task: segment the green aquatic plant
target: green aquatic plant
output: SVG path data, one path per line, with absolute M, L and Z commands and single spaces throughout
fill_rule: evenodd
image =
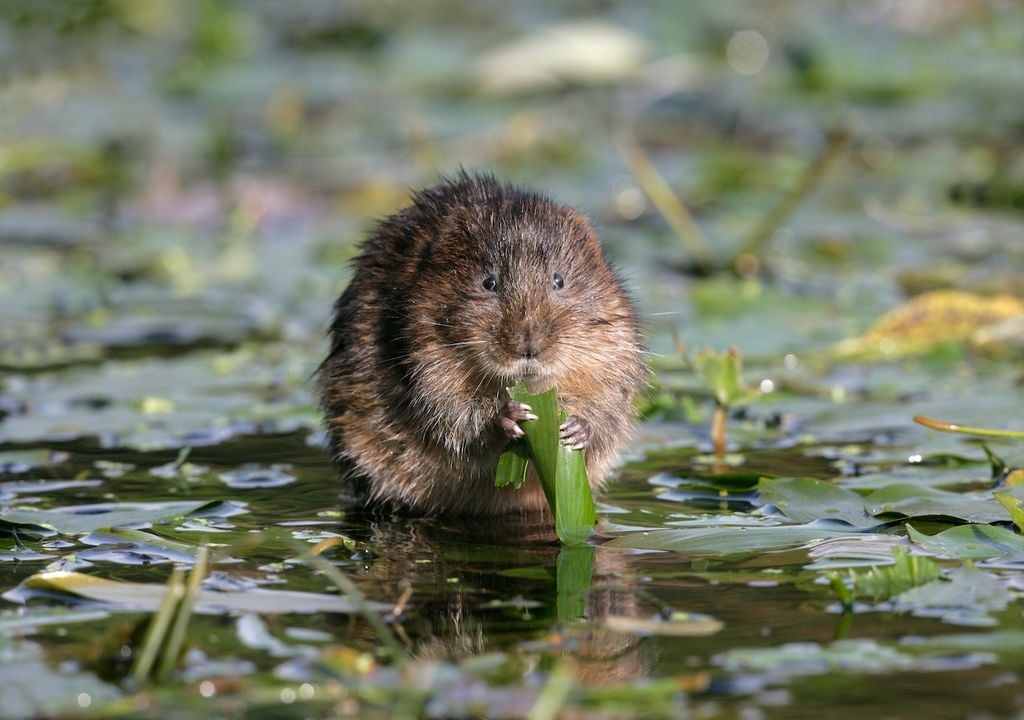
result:
M 753 401 L 760 396 L 759 392 L 745 386 L 742 377 L 742 356 L 736 348 L 731 348 L 726 351 L 704 350 L 692 353 L 689 357 L 689 362 L 697 376 L 711 393 L 715 401 L 715 410 L 712 420 L 711 433 L 716 455 L 720 457 L 725 455 L 726 445 L 726 421 L 730 408 Z
M 529 405 L 537 419 L 523 421 L 524 439 L 512 441 L 500 457 L 495 480 L 496 487 L 510 485 L 518 489 L 525 481 L 528 465 L 533 464 L 555 520 L 556 533 L 563 544 L 570 545 L 583 543 L 590 535 L 596 520 L 596 511 L 587 475 L 585 459 L 581 451 L 568 448 L 560 442 L 559 429 L 567 415 L 560 409 L 555 388 L 539 394 L 529 394 L 523 383 L 507 390 L 512 400 Z
M 896 547 L 893 551 L 893 565 L 876 566 L 864 571 L 850 570 L 845 576 L 836 571 L 827 574 L 831 587 L 839 597 L 844 607 L 852 607 L 856 598 L 867 596 L 876 601 L 887 599 L 913 588 L 924 585 L 940 577 L 941 571 L 937 563 L 926 557 L 910 555 L 904 548 Z
M 140 684 L 153 680 L 165 681 L 176 666 L 184 646 L 186 633 L 200 590 L 201 584 L 207 572 L 208 550 L 203 546 L 197 554 L 194 566 L 186 579 L 182 567 L 176 567 L 168 581 L 165 595 L 157 612 L 150 621 L 140 650 L 132 669 L 132 678 Z
M 1024 532 L 1024 498 L 1016 497 L 1008 492 L 996 492 L 992 494 L 1009 512 L 1014 523 L 1021 532 Z

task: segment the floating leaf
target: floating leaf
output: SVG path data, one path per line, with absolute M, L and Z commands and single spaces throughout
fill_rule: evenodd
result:
M 986 496 L 952 492 L 930 487 L 907 483 L 896 483 L 878 489 L 864 498 L 864 502 L 869 513 L 873 515 L 897 514 L 909 517 L 934 516 L 945 516 L 970 522 L 983 523 L 1009 520 L 1008 513 L 1005 507 L 990 494 Z
M 905 591 L 899 595 L 900 604 L 911 604 L 936 607 L 967 606 L 997 609 L 1004 608 L 1012 595 L 994 575 L 981 571 L 969 562 L 966 566 L 953 569 L 945 579 L 931 582 Z
M 141 554 L 160 556 L 175 562 L 191 562 L 195 556 L 198 548 L 190 544 L 169 539 L 145 531 L 118 529 L 101 529 L 90 533 L 81 538 L 81 542 L 87 545 L 98 546 L 115 545 L 122 546 L 127 545 L 131 551 L 135 551 Z
M 841 520 L 859 528 L 871 528 L 885 523 L 879 516 L 896 514 L 908 517 L 936 516 L 953 518 L 970 522 L 994 522 L 1007 520 L 1010 505 L 996 497 L 952 492 L 920 484 L 896 483 L 886 485 L 863 497 L 854 491 L 839 487 L 831 483 L 811 478 L 763 478 L 759 484 L 760 497 L 763 505 L 773 505 L 789 519 L 799 522 L 808 522 L 818 519 L 832 519 Z
M 909 545 L 907 539 L 892 535 L 872 534 L 864 534 L 856 536 L 836 538 L 820 542 L 808 551 L 808 556 L 815 561 L 805 567 L 806 569 L 823 570 L 829 569 L 871 566 L 890 562 L 895 548 Z
M 908 524 L 907 529 L 910 538 L 924 550 L 935 555 L 963 559 L 988 559 L 1000 557 L 1024 557 L 1024 536 L 1017 534 L 1010 530 L 986 524 L 974 524 L 955 527 L 930 536 L 918 531 Z
M 202 501 L 185 501 L 157 503 L 110 503 L 74 506 L 47 510 L 25 509 L 16 510 L 0 515 L 0 522 L 18 526 L 38 526 L 48 528 L 65 535 L 78 535 L 104 528 L 127 527 L 170 522 L 203 509 L 215 508 L 221 503 Z
M 730 526 L 691 528 L 678 528 L 631 533 L 611 540 L 607 545 L 625 548 L 672 551 L 692 555 L 726 556 L 735 554 L 756 553 L 795 547 L 822 540 L 839 537 L 856 537 L 855 531 L 844 523 L 820 522 L 798 525 L 760 526 Z
M 866 512 L 863 496 L 857 493 L 828 482 L 811 478 L 782 478 L 776 479 L 764 478 L 759 481 L 759 492 L 762 505 L 773 505 L 788 518 L 796 522 L 806 523 L 819 519 L 833 519 L 843 521 L 855 527 L 864 528 L 877 526 L 881 523 Z
M 166 593 L 166 585 L 114 581 L 74 572 L 50 572 L 31 576 L 2 597 L 15 602 L 21 602 L 41 594 L 52 597 L 52 593 L 61 593 L 115 606 L 122 609 L 154 611 L 158 609 Z M 285 613 L 314 613 L 319 612 L 351 614 L 360 610 L 350 598 L 334 595 L 255 588 L 242 591 L 215 591 L 203 590 L 199 592 L 194 611 L 203 614 L 244 613 L 280 614 Z M 368 601 L 367 605 L 377 612 L 387 612 L 392 606 Z

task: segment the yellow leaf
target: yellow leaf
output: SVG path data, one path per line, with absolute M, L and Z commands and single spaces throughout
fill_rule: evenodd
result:
M 966 342 L 978 328 L 996 324 L 1013 317 L 1024 317 L 1024 301 L 1007 294 L 988 297 L 955 290 L 941 290 L 922 294 L 884 315 L 862 336 L 842 341 L 833 346 L 831 353 L 836 359 L 873 359 L 905 357 L 925 354 L 941 344 L 953 342 Z

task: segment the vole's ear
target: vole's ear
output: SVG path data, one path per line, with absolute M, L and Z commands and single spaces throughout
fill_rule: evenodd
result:
M 595 231 L 588 218 L 584 215 L 574 210 L 570 210 L 565 219 L 563 229 L 565 240 L 570 246 L 579 251 L 594 250 L 600 251 L 600 242 Z

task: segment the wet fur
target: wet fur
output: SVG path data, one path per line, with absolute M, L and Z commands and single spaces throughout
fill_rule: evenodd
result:
M 463 174 L 414 195 L 412 205 L 383 221 L 364 245 L 352 282 L 336 303 L 329 354 L 318 372 L 316 388 L 333 451 L 358 494 L 369 504 L 417 514 L 491 515 L 515 511 L 543 511 L 547 505 L 535 477 L 519 490 L 493 487 L 497 459 L 507 440 L 496 421 L 507 398 L 504 388 L 516 382 L 525 346 L 537 355 L 529 388 L 536 392 L 556 385 L 563 410 L 589 420 L 592 433 L 586 454 L 591 485 L 600 488 L 631 426 L 633 399 L 645 376 L 635 312 L 586 219 L 572 209 L 485 177 Z M 488 273 L 499 281 L 493 293 L 481 285 Z M 555 271 L 566 279 L 562 291 L 551 287 Z

